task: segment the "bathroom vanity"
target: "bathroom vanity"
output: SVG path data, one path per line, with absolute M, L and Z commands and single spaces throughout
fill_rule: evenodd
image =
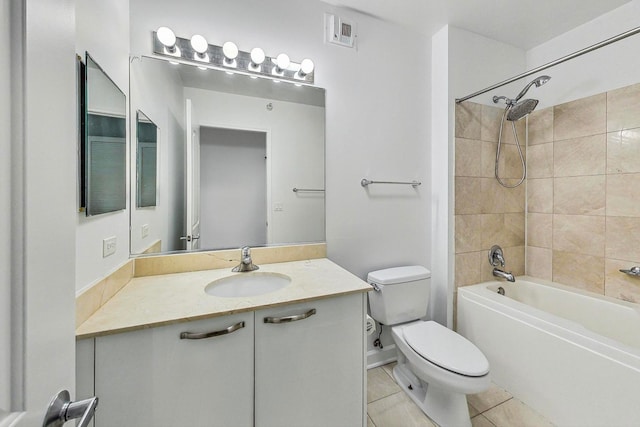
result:
M 206 284 L 235 275 L 228 269 L 212 270 L 135 278 L 77 329 L 78 345 L 78 393 L 94 391 L 100 400 L 95 427 L 127 425 L 146 426 L 281 426 L 285 425 L 360 426 L 366 423 L 365 368 L 366 340 L 364 326 L 367 284 L 325 258 L 310 260 L 261 265 L 259 274 L 291 277 L 291 283 L 279 290 L 260 295 L 239 297 L 219 297 L 205 294 Z

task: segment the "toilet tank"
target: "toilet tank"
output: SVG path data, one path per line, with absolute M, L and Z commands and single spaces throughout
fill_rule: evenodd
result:
M 370 272 L 367 277 L 367 282 L 373 286 L 374 290 L 368 292 L 371 312 L 371 316 L 377 321 L 386 325 L 393 325 L 419 319 L 426 315 L 430 294 L 430 271 L 424 267 L 413 265 L 386 269 Z

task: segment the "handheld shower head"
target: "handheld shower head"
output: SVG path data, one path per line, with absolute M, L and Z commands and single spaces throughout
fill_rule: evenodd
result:
M 526 93 L 534 83 L 536 87 L 540 87 L 551 79 L 551 77 L 546 75 L 543 75 L 536 78 L 525 86 L 522 90 L 516 97 L 513 102 L 515 102 L 519 101 Z

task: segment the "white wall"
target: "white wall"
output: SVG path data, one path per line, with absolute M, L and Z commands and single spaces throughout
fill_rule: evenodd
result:
M 89 53 L 128 98 L 129 76 L 129 16 L 128 1 L 119 1 L 97 2 L 90 0 L 76 0 L 76 51 L 84 60 L 85 52 Z M 76 275 L 75 282 L 77 291 L 98 280 L 117 268 L 129 258 L 129 191 L 127 190 L 127 210 L 87 218 L 84 213 L 76 213 L 77 226 L 76 231 Z M 103 259 L 103 239 L 112 236 L 117 237 L 117 252 L 113 255 Z M 127 176 L 127 189 L 129 188 L 129 176 Z
M 431 307 L 434 319 L 451 327 L 453 320 L 452 302 L 455 289 L 454 278 L 454 208 L 453 195 L 455 147 L 455 98 L 462 97 L 517 74 L 525 71 L 525 52 L 515 47 L 451 26 L 445 26 L 432 37 L 432 121 L 431 172 L 434 185 L 432 196 L 432 210 L 433 220 L 431 224 L 433 261 L 432 274 L 432 296 Z M 488 93 L 471 100 L 492 105 L 491 96 L 498 95 L 515 96 L 520 89 L 520 81 L 499 89 L 497 93 Z
M 215 45 L 233 39 L 243 51 L 259 45 L 271 56 L 285 50 L 294 61 L 310 55 L 316 63 L 316 84 L 327 89 L 327 129 L 326 133 L 327 183 L 327 237 L 329 257 L 362 278 L 370 270 L 408 263 L 430 265 L 429 223 L 430 215 L 429 85 L 430 46 L 425 38 L 388 23 L 350 11 L 340 10 L 340 14 L 358 23 L 358 50 L 347 49 L 323 43 L 324 13 L 339 10 L 320 2 L 301 2 L 292 0 L 262 1 L 219 1 L 214 3 L 131 0 L 132 20 L 132 52 L 147 54 L 151 53 L 151 31 L 162 25 L 170 26 L 178 35 L 188 36 L 198 31 Z M 358 184 L 364 176 L 375 179 L 406 180 L 417 179 L 423 182 L 421 188 L 372 186 L 368 192 Z M 390 52 L 395 52 L 402 65 L 392 62 Z
M 176 238 L 185 232 L 185 137 L 184 108 L 182 81 L 176 72 L 169 72 L 165 62 L 135 58 L 131 64 L 130 115 L 135 121 L 135 111 L 140 110 L 157 125 L 159 130 L 158 147 L 158 175 L 157 188 L 159 195 L 156 207 L 137 208 L 134 203 L 131 209 L 131 253 L 141 253 L 157 240 L 162 240 L 162 251 L 182 249 L 184 244 Z M 135 152 L 136 130 L 132 125 L 130 156 Z M 143 224 L 149 225 L 149 235 L 145 238 L 141 237 Z M 135 162 L 130 171 L 132 179 L 136 180 Z M 135 195 L 130 199 L 136 201 Z
M 551 68 L 543 72 L 553 77 L 550 82 L 536 90 L 536 98 L 540 100 L 539 108 L 551 106 L 637 83 L 640 79 L 638 72 L 640 68 L 640 35 L 637 34 L 626 39 Z M 527 69 L 534 68 L 639 26 L 640 0 L 635 0 L 530 50 L 526 52 Z
M 308 188 L 324 188 L 325 165 L 324 160 L 325 138 L 325 108 L 321 107 L 224 93 L 191 88 L 185 88 L 185 98 L 190 98 L 199 118 L 199 125 L 203 126 L 263 131 L 268 135 L 270 169 L 267 173 L 270 177 L 269 189 L 271 198 L 271 211 L 269 217 L 269 241 L 277 243 L 323 241 L 325 237 L 324 197 L 298 195 L 291 190 L 295 187 Z M 280 203 L 284 210 L 275 212 L 274 203 Z M 268 103 L 272 104 L 272 111 L 265 108 Z

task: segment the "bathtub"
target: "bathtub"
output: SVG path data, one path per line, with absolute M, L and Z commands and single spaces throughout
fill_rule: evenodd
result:
M 522 275 L 513 283 L 493 281 L 458 289 L 457 315 L 457 331 L 481 348 L 490 362 L 492 380 L 558 426 L 640 426 L 640 305 L 614 299 Z M 504 296 L 498 293 L 499 286 L 504 289 Z

